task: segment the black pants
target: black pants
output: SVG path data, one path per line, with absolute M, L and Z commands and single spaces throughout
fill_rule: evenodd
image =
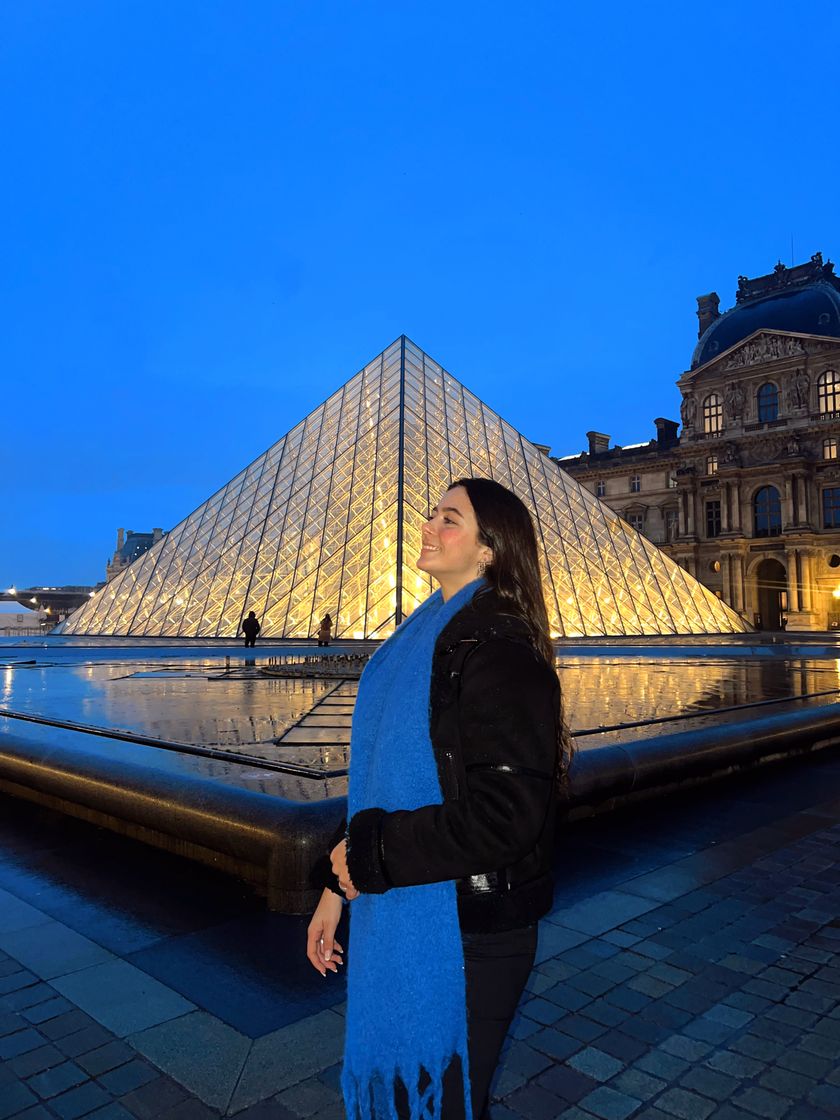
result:
M 535 959 L 537 943 L 537 925 L 520 929 L 492 934 L 463 934 L 466 988 L 468 1043 L 473 1120 L 487 1120 L 490 1084 L 496 1069 L 501 1049 Z M 445 1073 L 441 1120 L 464 1120 L 463 1086 L 459 1062 Z M 397 1103 L 400 1120 L 407 1120 L 409 1113 L 405 1096 L 401 1093 Z
M 255 647 L 256 635 L 252 636 L 247 636 L 246 634 L 245 641 L 245 647 Z

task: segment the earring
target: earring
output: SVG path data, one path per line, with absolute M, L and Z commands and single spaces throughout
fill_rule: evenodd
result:
M 477 569 L 479 578 L 483 578 L 486 572 L 487 566 L 487 562 L 483 560 L 478 562 Z

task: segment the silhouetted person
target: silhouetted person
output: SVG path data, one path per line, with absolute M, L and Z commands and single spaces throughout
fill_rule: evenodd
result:
M 331 617 L 328 612 L 321 620 L 317 636 L 317 643 L 319 647 L 324 646 L 329 646 L 331 637 L 332 623 Z
M 247 617 L 242 621 L 240 629 L 245 635 L 245 647 L 254 647 L 257 635 L 260 631 L 261 627 L 259 620 L 257 619 L 254 611 L 250 611 Z

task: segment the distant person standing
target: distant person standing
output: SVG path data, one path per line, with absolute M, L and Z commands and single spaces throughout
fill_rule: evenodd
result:
M 317 643 L 319 647 L 324 647 L 329 646 L 331 638 L 332 624 L 331 616 L 328 612 L 321 620 L 317 636 Z
M 254 647 L 257 636 L 261 629 L 260 623 L 256 616 L 254 611 L 250 611 L 248 615 L 241 624 L 240 630 L 245 633 L 245 647 Z

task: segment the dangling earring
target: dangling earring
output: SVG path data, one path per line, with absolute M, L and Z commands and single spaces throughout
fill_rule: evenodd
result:
M 487 566 L 487 562 L 483 560 L 478 562 L 477 568 L 478 574 L 478 578 L 483 578 L 486 572 Z

